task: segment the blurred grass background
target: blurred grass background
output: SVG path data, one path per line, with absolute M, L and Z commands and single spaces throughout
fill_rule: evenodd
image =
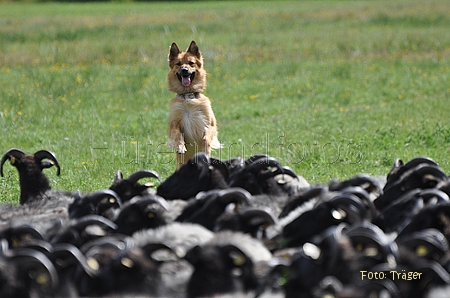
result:
M 62 174 L 58 178 L 54 169 L 44 170 L 55 189 L 91 191 L 110 187 L 115 171 L 121 169 L 126 176 L 142 168 L 155 170 L 165 179 L 175 169 L 174 156 L 165 146 L 169 102 L 174 95 L 167 90 L 167 56 L 170 44 L 174 41 L 184 50 L 195 39 L 204 56 L 209 81 L 205 94 L 211 98 L 219 126 L 219 138 L 225 147 L 212 153 L 221 159 L 263 153 L 276 157 L 312 183 L 324 183 L 333 178 L 344 179 L 360 173 L 386 175 L 396 157 L 408 160 L 417 156 L 428 156 L 436 160 L 446 171 L 450 170 L 448 155 L 450 144 L 450 110 L 448 106 L 450 90 L 450 1 L 395 0 L 391 1 L 234 1 L 94 3 L 0 3 L 0 147 L 3 153 L 13 147 L 32 153 L 43 148 L 55 152 L 62 166 Z M 14 168 L 5 163 L 5 177 L 0 180 L 0 200 L 18 203 L 18 175 Z

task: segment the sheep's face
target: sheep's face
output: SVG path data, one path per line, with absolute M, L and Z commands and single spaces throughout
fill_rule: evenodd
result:
M 26 155 L 21 158 L 23 159 L 18 160 L 13 157 L 11 158 L 10 163 L 18 169 L 19 173 L 21 173 L 31 177 L 41 172 L 43 168 L 42 163 L 37 163 L 33 155 Z
M 210 296 L 222 293 L 231 293 L 241 291 L 245 292 L 255 286 L 255 277 L 253 273 L 253 263 L 242 251 L 233 245 L 219 246 L 211 246 L 207 245 L 202 247 L 197 246 L 190 250 L 185 258 L 195 267 L 194 271 L 188 284 L 188 297 Z

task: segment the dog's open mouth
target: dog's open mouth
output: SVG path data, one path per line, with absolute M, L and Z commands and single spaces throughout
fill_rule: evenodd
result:
M 181 75 L 177 73 L 178 78 L 182 84 L 182 85 L 186 87 L 190 86 L 195 76 L 195 72 L 194 72 L 190 74 L 184 74 L 184 73 Z

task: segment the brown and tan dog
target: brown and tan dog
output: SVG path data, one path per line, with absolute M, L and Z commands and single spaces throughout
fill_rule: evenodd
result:
M 169 139 L 168 146 L 176 151 L 177 155 L 177 170 L 197 152 L 204 152 L 209 156 L 212 149 L 220 148 L 220 143 L 217 138 L 217 125 L 215 116 L 213 112 L 209 98 L 201 93 L 206 87 L 206 72 L 203 66 L 203 58 L 195 41 L 192 41 L 186 52 L 182 52 L 179 48 L 176 43 L 172 43 L 168 59 L 170 69 L 168 75 L 169 90 L 178 93 L 176 97 L 172 99 L 170 109 L 168 124 L 168 133 Z

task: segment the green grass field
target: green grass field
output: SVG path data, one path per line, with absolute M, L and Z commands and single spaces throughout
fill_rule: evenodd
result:
M 449 152 L 450 142 L 450 2 L 443 0 L 398 0 L 394 1 L 194 2 L 132 3 L 41 3 L 2 3 L 0 11 L 0 148 L 2 154 L 14 146 L 30 154 L 43 148 L 55 152 L 62 166 L 61 177 L 52 169 L 44 170 L 55 189 L 91 191 L 109 187 L 116 170 L 121 169 L 126 176 L 142 168 L 155 170 L 165 179 L 175 168 L 174 155 L 165 147 L 168 104 L 174 95 L 166 89 L 167 57 L 170 44 L 175 41 L 184 49 L 195 39 L 203 53 L 208 74 L 208 87 L 205 94 L 211 98 L 219 127 L 219 138 L 225 147 L 213 154 L 221 159 L 267 152 L 313 183 L 326 182 L 333 178 L 344 179 L 360 173 L 386 175 L 396 157 L 401 157 L 406 161 L 417 156 L 429 156 L 438 162 L 447 173 L 450 169 Z M 4 167 L 5 177 L 0 179 L 0 200 L 18 203 L 19 188 L 17 171 L 7 163 Z

